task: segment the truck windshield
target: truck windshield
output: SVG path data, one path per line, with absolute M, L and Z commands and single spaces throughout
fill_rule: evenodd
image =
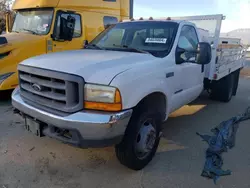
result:
M 176 34 L 178 28 L 178 24 L 174 22 L 156 21 L 138 21 L 134 22 L 130 22 L 118 23 L 117 25 L 109 27 L 108 29 L 103 32 L 92 41 L 88 46 L 88 48 L 93 48 L 101 50 L 131 51 L 141 53 L 149 53 L 157 57 L 164 57 L 168 55 L 171 50 Z
M 52 9 L 40 10 L 42 9 L 38 10 L 26 10 L 18 11 L 13 25 L 12 32 L 27 32 L 32 34 L 41 35 L 46 35 L 49 33 L 51 26 L 53 15 L 53 11 Z

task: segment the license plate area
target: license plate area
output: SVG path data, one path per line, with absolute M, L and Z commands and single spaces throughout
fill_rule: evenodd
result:
M 26 130 L 27 130 L 33 134 L 39 137 L 40 137 L 42 136 L 41 131 L 42 131 L 41 126 L 41 124 L 37 121 L 33 120 L 35 119 L 27 118 L 26 116 L 25 121 L 25 126 Z

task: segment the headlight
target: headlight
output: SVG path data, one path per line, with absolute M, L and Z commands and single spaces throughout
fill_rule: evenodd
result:
M 108 86 L 97 85 L 91 84 L 86 84 L 84 93 L 85 103 L 84 105 L 86 109 L 102 110 L 107 111 L 118 111 L 122 110 L 122 104 L 120 92 L 117 88 Z

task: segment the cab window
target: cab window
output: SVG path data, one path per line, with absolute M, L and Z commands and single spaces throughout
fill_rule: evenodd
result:
M 184 61 L 191 60 L 195 60 L 196 58 L 197 53 L 194 53 L 197 49 L 199 41 L 198 38 L 195 28 L 191 26 L 183 26 L 183 28 L 182 28 L 178 44 L 178 48 L 183 49 L 186 51 L 186 52 L 181 55 L 181 57 Z
M 73 38 L 77 38 L 81 37 L 82 33 L 82 29 L 81 16 L 78 14 L 65 13 L 62 13 L 58 14 L 56 26 L 56 38 L 60 38 L 61 34 L 60 31 L 61 33 L 60 27 L 61 23 L 61 19 L 67 19 L 67 18 L 69 15 L 75 18 L 75 24 Z
M 183 28 L 182 28 L 180 37 L 178 45 L 179 47 L 184 49 L 187 50 L 193 50 L 197 49 L 198 42 L 198 38 L 195 30 L 194 27 L 190 26 L 183 26 Z
M 123 29 L 113 29 L 112 31 L 108 32 L 106 36 L 102 38 L 101 42 L 100 40 L 100 45 L 105 45 L 109 48 L 115 47 L 113 46 L 116 45 L 122 45 L 121 43 L 123 39 L 125 32 L 125 30 Z
M 173 22 L 166 22 L 156 21 L 152 22 L 148 21 L 144 21 L 142 22 L 125 22 L 116 24 L 110 27 L 103 32 L 99 35 L 90 43 L 89 48 L 95 48 L 92 46 L 96 46 L 103 50 L 108 49 L 106 50 L 125 51 L 130 51 L 140 53 L 149 53 L 156 57 L 162 58 L 168 55 L 171 50 L 173 43 L 175 39 L 178 28 L 178 24 Z

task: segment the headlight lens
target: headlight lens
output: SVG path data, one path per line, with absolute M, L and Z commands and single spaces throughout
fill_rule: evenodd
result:
M 88 101 L 97 102 L 114 103 L 115 98 L 115 94 L 116 88 L 112 87 L 96 85 L 86 84 L 85 87 L 85 100 Z
M 122 104 L 121 97 L 120 93 L 118 89 L 114 87 L 106 86 L 91 84 L 86 84 L 85 87 L 84 98 L 85 96 L 85 103 L 84 105 L 86 109 L 102 110 L 107 111 L 118 111 L 122 110 Z

